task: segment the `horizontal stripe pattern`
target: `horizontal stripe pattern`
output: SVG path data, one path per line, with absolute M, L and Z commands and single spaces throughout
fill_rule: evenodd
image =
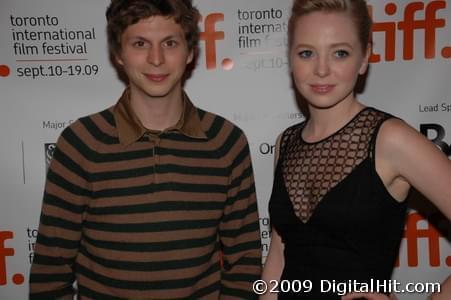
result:
M 64 130 L 59 139 L 48 171 L 39 230 L 30 278 L 30 299 L 51 299 L 74 293 L 71 287 L 76 277 L 80 299 L 216 299 L 251 299 L 256 297 L 252 292 L 252 282 L 259 278 L 261 261 L 258 217 L 254 182 L 249 147 L 243 132 L 228 121 L 216 115 L 197 109 L 202 128 L 208 138 L 193 138 L 175 131 L 164 132 L 158 136 L 146 135 L 129 145 L 120 144 L 113 107 L 99 113 L 80 119 Z

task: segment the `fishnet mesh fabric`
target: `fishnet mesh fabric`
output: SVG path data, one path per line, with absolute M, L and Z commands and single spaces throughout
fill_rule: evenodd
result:
M 304 143 L 300 137 L 303 126 L 299 126 L 286 131 L 282 138 L 281 145 L 284 156 L 282 163 L 282 168 L 285 186 L 297 217 L 305 223 L 309 220 L 317 206 L 327 193 L 353 171 L 355 167 L 368 157 L 371 137 L 378 123 L 384 115 L 377 111 L 369 110 L 363 110 L 350 122 L 336 133 L 317 143 Z

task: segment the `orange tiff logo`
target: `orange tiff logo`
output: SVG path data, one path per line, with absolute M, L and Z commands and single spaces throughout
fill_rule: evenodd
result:
M 200 34 L 200 40 L 204 41 L 205 47 L 205 63 L 207 70 L 211 70 L 216 68 L 217 64 L 217 53 L 216 42 L 220 40 L 224 40 L 225 35 L 223 31 L 216 31 L 216 23 L 224 21 L 224 14 L 216 12 L 209 14 L 204 18 L 200 19 L 204 24 L 204 30 Z M 223 69 L 228 70 L 233 69 L 233 61 L 229 58 L 224 58 L 221 62 Z
M 408 216 L 403 237 L 405 237 L 407 249 L 407 265 L 410 267 L 417 267 L 419 255 L 418 242 L 419 239 L 427 240 L 429 256 L 429 265 L 432 267 L 438 267 L 441 265 L 440 256 L 440 239 L 441 235 L 438 230 L 418 213 L 410 213 Z M 428 226 L 424 229 L 418 229 L 418 223 L 424 221 Z M 451 256 L 447 256 L 445 260 L 446 266 L 451 266 Z M 395 265 L 399 267 L 399 258 Z
M 422 30 L 424 37 L 424 59 L 432 59 L 436 57 L 436 37 L 437 29 L 446 27 L 446 19 L 436 17 L 439 10 L 445 9 L 447 5 L 447 1 L 432 1 L 426 4 L 420 0 L 408 3 L 404 8 L 403 15 L 403 20 L 396 22 L 373 22 L 372 33 L 383 33 L 385 38 L 384 61 L 394 61 L 396 58 L 396 36 L 397 30 L 401 31 L 403 36 L 402 43 L 402 60 L 410 60 L 414 59 L 414 45 L 415 33 Z M 398 5 L 394 3 L 387 3 L 384 8 L 386 15 L 391 16 L 397 13 L 398 9 Z M 441 49 L 441 56 L 444 58 L 451 58 L 451 46 L 446 46 Z M 381 62 L 381 55 L 373 52 L 370 58 L 370 63 Z M 370 15 L 373 15 L 373 7 L 369 6 Z M 418 16 L 421 12 L 425 13 L 423 18 Z
M 9 257 L 14 256 L 15 252 L 14 248 L 7 248 L 5 245 L 5 241 L 8 240 L 13 239 L 14 235 L 13 231 L 0 231 L 0 286 L 7 285 L 7 267 L 6 258 Z M 15 274 L 11 277 L 14 284 L 19 285 L 23 284 L 24 280 L 23 274 Z

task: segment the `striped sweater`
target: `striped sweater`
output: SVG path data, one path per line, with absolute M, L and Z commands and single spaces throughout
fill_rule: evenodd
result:
M 59 139 L 47 176 L 34 259 L 30 276 L 30 299 L 71 299 L 75 292 L 79 299 L 253 299 L 252 282 L 260 277 L 261 261 L 258 215 L 252 167 L 248 143 L 242 131 L 224 118 L 194 107 L 188 98 L 184 97 L 184 112 L 178 124 L 162 132 L 152 132 L 145 129 L 131 110 L 127 89 L 116 105 L 106 110 L 80 119 L 64 130 Z M 77 283 L 76 293 L 72 286 Z

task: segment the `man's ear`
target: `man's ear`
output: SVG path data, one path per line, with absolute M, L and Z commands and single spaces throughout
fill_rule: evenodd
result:
M 117 64 L 121 66 L 123 66 L 123 60 L 121 58 L 119 53 L 114 53 L 113 56 L 114 60 L 116 63 Z

